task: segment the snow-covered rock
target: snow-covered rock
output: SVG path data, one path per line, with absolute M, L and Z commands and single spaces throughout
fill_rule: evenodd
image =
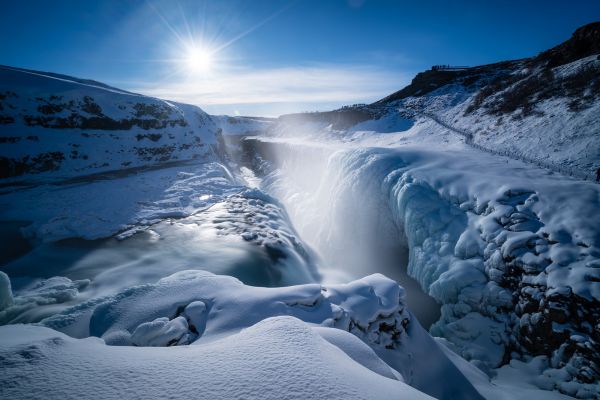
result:
M 68 278 L 56 276 L 46 279 L 36 279 L 15 294 L 12 293 L 9 279 L 5 273 L 0 273 L 0 283 L 2 286 L 0 290 L 3 305 L 0 309 L 0 324 L 5 324 L 14 321 L 24 314 L 33 309 L 43 306 L 52 306 L 59 304 L 67 303 L 77 298 L 79 292 L 87 287 L 90 282 L 88 279 L 76 280 L 74 281 Z
M 0 271 L 0 313 L 6 309 L 14 304 L 13 296 L 12 293 L 10 280 L 5 273 Z

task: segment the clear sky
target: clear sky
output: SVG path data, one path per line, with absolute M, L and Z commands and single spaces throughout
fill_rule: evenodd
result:
M 579 25 L 600 20 L 600 0 L 540 1 L 467 1 L 303 0 L 194 1 L 179 0 L 116 0 L 112 1 L 76 0 L 0 0 L 0 64 L 57 72 L 101 81 L 122 88 L 174 100 L 197 104 L 212 113 L 252 115 L 276 115 L 287 112 L 330 109 L 341 105 L 373 101 L 401 88 L 418 72 L 435 64 L 474 65 L 534 55 L 567 39 Z

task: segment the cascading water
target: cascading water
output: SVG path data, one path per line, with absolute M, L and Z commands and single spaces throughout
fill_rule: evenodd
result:
M 263 179 L 262 188 L 281 201 L 287 209 L 293 225 L 303 239 L 318 252 L 322 259 L 322 275 L 325 282 L 342 282 L 376 272 L 380 272 L 397 280 L 406 288 L 408 305 L 426 328 L 440 317 L 439 304 L 421 289 L 420 284 L 406 273 L 409 262 L 409 248 L 403 225 L 398 225 L 399 218 L 392 213 L 386 193 L 389 176 L 395 174 L 405 166 L 404 162 L 390 150 L 330 147 L 326 145 L 318 146 L 309 144 L 264 142 L 258 145 L 263 156 L 268 158 L 274 168 Z

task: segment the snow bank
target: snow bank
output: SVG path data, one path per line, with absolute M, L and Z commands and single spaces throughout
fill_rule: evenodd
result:
M 93 338 L 77 340 L 43 327 L 16 325 L 0 327 L 0 363 L 3 373 L 0 379 L 0 393 L 3 398 L 40 399 L 40 393 L 59 394 L 64 397 L 84 399 L 96 397 L 99 392 L 106 399 L 121 399 L 127 397 L 190 399 L 242 398 L 247 399 L 346 399 L 350 398 L 377 399 L 393 397 L 403 399 L 426 399 L 431 398 L 396 379 L 389 370 L 382 369 L 381 362 L 374 354 L 354 342 L 357 350 L 351 354 L 360 361 L 355 361 L 341 349 L 325 340 L 306 324 L 292 317 L 276 317 L 263 320 L 235 334 L 209 344 L 171 348 L 144 348 L 107 346 L 100 340 Z M 339 331 L 337 342 L 345 341 L 344 332 Z
M 403 289 L 395 282 L 381 275 L 372 275 L 347 284 L 325 285 L 312 284 L 279 288 L 267 288 L 246 286 L 234 278 L 200 271 L 182 271 L 152 284 L 133 287 L 113 296 L 97 299 L 75 306 L 42 321 L 43 325 L 81 338 L 91 336 L 101 337 L 108 345 L 167 346 L 191 344 L 198 347 L 210 346 L 217 341 L 236 334 L 268 318 L 283 315 L 295 317 L 312 326 L 335 328 L 341 333 L 318 329 L 327 340 L 339 346 L 352 358 L 359 359 L 367 368 L 395 379 L 400 372 L 405 382 L 424 392 L 439 398 L 480 398 L 477 393 L 405 308 L 403 302 Z M 354 339 L 344 338 L 341 332 L 349 332 L 369 346 L 369 350 Z M 375 358 L 373 351 L 386 362 Z
M 223 166 L 217 163 L 206 163 L 193 166 L 182 166 L 159 169 L 124 176 L 73 182 L 69 184 L 37 186 L 29 189 L 13 191 L 3 195 L 0 200 L 3 206 L 0 212 L 0 218 L 4 220 L 14 220 L 31 221 L 31 224 L 22 230 L 23 235 L 35 241 L 55 241 L 67 238 L 77 238 L 94 239 L 111 236 L 120 232 L 120 237 L 125 238 L 161 220 L 168 218 L 182 218 L 206 209 L 230 195 L 242 191 L 243 187 L 235 184 Z
M 374 275 L 346 285 L 335 285 L 324 287 L 314 284 L 281 288 L 266 288 L 246 286 L 233 277 L 215 275 L 202 271 L 182 271 L 160 280 L 156 283 L 133 287 L 101 301 L 96 300 L 73 307 L 43 321 L 46 326 L 66 331 L 71 324 L 78 324 L 79 317 L 89 320 L 89 327 L 79 332 L 68 331 L 69 334 L 77 337 L 96 336 L 104 338 L 108 344 L 131 344 L 131 335 L 138 329 L 142 332 L 162 332 L 165 328 L 165 317 L 170 321 L 184 316 L 192 333 L 189 342 L 212 340 L 210 338 L 234 333 L 267 317 L 278 315 L 292 315 L 305 321 L 335 327 L 354 332 L 358 336 L 383 346 L 395 346 L 408 322 L 408 316 L 402 304 L 402 289 L 394 282 L 380 275 Z M 383 325 L 388 326 L 389 333 L 379 328 Z M 200 326 L 195 326 L 193 321 L 200 321 Z

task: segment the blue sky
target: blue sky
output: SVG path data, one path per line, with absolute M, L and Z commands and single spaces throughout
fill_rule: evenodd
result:
M 584 0 L 556 1 L 469 1 L 302 0 L 202 1 L 151 0 L 89 1 L 67 0 L 40 1 L 26 0 L 15 1 L 1 0 L 0 25 L 0 63 L 9 65 L 68 74 L 97 80 L 138 92 L 199 105 L 211 113 L 254 115 L 276 115 L 287 112 L 328 109 L 347 104 L 373 101 L 401 88 L 418 72 L 435 64 L 474 65 L 530 56 L 566 40 L 578 26 L 600 19 L 600 2 Z M 201 69 L 196 64 L 197 53 L 203 57 Z

